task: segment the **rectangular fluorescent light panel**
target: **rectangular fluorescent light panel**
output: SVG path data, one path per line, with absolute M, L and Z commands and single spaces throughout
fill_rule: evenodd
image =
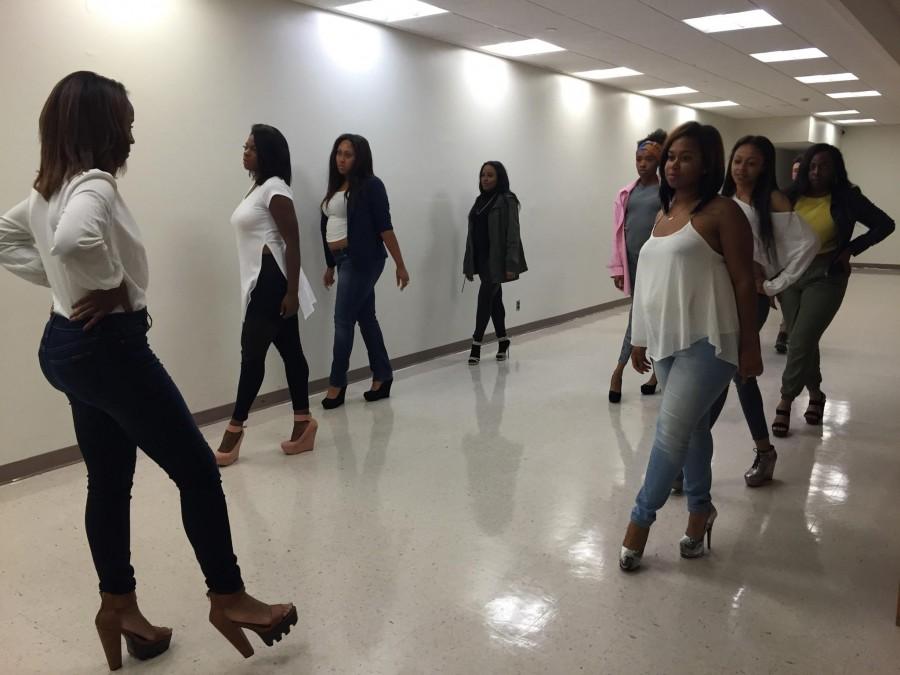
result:
M 713 33 L 762 27 L 781 25 L 779 21 L 763 10 L 754 10 L 741 12 L 700 17 L 683 20 L 689 25 L 705 33 Z
M 418 0 L 367 0 L 336 7 L 338 11 L 363 18 L 381 22 L 394 22 L 430 16 L 448 12 L 442 9 Z
M 858 80 L 857 76 L 851 73 L 836 73 L 830 74 L 804 76 L 796 77 L 795 79 L 803 83 L 810 84 L 847 81 L 853 81 Z
M 805 48 L 803 49 L 787 50 L 757 53 L 750 54 L 753 58 L 766 63 L 790 61 L 823 58 L 828 57 L 825 53 L 816 48 Z
M 594 80 L 602 80 L 627 77 L 642 75 L 644 73 L 625 67 L 618 67 L 614 68 L 590 70 L 573 73 L 574 76 Z
M 859 118 L 857 119 L 852 119 L 838 120 L 837 123 L 840 124 L 852 124 L 873 123 L 877 121 L 873 118 Z
M 697 90 L 684 86 L 677 86 L 679 87 L 662 88 L 646 90 L 638 92 L 639 93 L 648 96 L 658 97 L 697 93 Z
M 833 116 L 848 115 L 859 114 L 859 111 L 854 109 L 847 109 L 849 110 L 829 111 L 813 113 L 816 115 L 823 116 Z
M 722 101 L 713 101 L 694 103 L 689 104 L 691 107 L 707 109 L 716 108 L 731 107 L 738 106 L 738 103 L 728 100 L 724 100 Z
M 518 41 L 506 42 L 483 46 L 482 49 L 489 52 L 504 56 L 515 57 L 563 51 L 566 49 L 545 41 L 537 39 L 527 39 Z
M 866 91 L 838 92 L 826 94 L 830 97 L 836 99 L 854 98 L 871 97 L 876 97 L 881 96 L 880 92 L 873 90 L 868 90 Z

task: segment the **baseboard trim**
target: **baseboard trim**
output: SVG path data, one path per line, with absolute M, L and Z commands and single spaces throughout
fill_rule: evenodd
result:
M 78 446 L 69 446 L 17 461 L 0 465 L 0 486 L 81 462 L 82 457 Z M 631 300 L 624 298 L 516 326 L 514 332 L 516 336 L 539 331 L 628 304 Z M 393 359 L 392 366 L 396 371 L 462 351 L 469 347 L 472 341 L 468 338 Z M 200 427 L 226 420 L 230 416 L 234 403 L 230 403 L 194 413 L 194 419 Z M 290 401 L 289 389 L 285 388 L 258 396 L 252 408 L 255 411 L 272 407 Z M 370 376 L 370 370 L 364 367 L 348 372 L 348 382 L 366 381 Z M 310 394 L 320 394 L 326 390 L 328 384 L 327 377 L 310 382 Z M 488 338 L 496 337 L 490 334 Z
M 900 264 L 867 263 L 851 263 L 851 268 L 862 270 L 877 270 L 888 271 L 896 273 L 900 273 Z

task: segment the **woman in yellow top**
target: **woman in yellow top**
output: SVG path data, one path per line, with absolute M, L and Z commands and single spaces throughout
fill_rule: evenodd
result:
M 850 275 L 850 257 L 858 255 L 893 232 L 895 225 L 893 220 L 864 196 L 859 188 L 849 181 L 842 154 L 836 147 L 826 144 L 817 144 L 810 147 L 803 156 L 797 179 L 788 192 L 795 210 L 813 229 L 820 241 L 819 253 L 802 277 L 782 293 L 781 302 L 790 337 L 786 364 L 782 379 L 781 398 L 772 427 L 775 436 L 782 437 L 788 435 L 792 401 L 806 388 L 809 392 L 809 404 L 804 416 L 809 425 L 821 425 L 826 397 L 821 388 L 819 341 L 841 305 Z M 869 230 L 856 238 L 851 238 L 857 221 Z

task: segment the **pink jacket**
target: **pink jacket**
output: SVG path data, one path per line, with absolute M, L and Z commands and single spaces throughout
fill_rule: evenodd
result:
M 632 291 L 632 281 L 629 277 L 628 271 L 626 243 L 624 229 L 627 204 L 631 193 L 638 184 L 638 179 L 622 188 L 619 192 L 614 203 L 614 225 L 610 260 L 608 266 L 611 277 L 624 276 L 624 285 L 623 292 L 630 297 Z

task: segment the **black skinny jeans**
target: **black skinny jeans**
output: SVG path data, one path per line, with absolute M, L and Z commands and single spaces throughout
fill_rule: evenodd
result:
M 237 397 L 232 419 L 241 422 L 247 421 L 251 407 L 262 385 L 265 374 L 265 361 L 269 346 L 273 343 L 283 359 L 294 411 L 301 412 L 309 410 L 309 395 L 308 388 L 309 368 L 303 352 L 300 340 L 298 314 L 284 319 L 280 314 L 282 302 L 287 291 L 287 282 L 272 255 L 263 254 L 261 270 L 256 285 L 253 289 L 244 320 L 241 338 L 242 355 L 240 376 Z
M 505 322 L 505 310 L 502 298 L 502 285 L 498 283 L 490 283 L 480 276 L 481 280 L 478 296 L 478 301 L 476 315 L 476 325 L 473 340 L 479 343 L 483 340 L 488 321 L 492 320 L 497 338 L 505 338 L 507 334 Z
M 40 367 L 51 385 L 69 397 L 77 440 L 88 471 L 88 487 L 85 520 L 88 541 L 102 592 L 122 594 L 135 590 L 134 570 L 130 563 L 130 499 L 138 446 L 169 475 L 180 491 L 183 526 L 211 591 L 218 593 L 234 593 L 243 587 L 240 570 L 233 550 L 225 498 L 214 456 L 196 425 L 181 394 L 149 346 L 146 335 L 149 325 L 147 311 L 110 315 L 86 333 L 83 322 L 72 322 L 61 316 L 52 315 L 45 329 L 39 352 Z

